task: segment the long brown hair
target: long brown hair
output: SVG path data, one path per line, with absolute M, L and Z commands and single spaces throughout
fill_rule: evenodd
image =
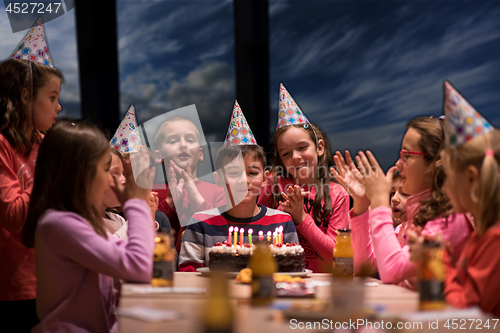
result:
M 496 129 L 491 132 L 477 137 L 456 148 L 445 148 L 442 153 L 444 162 L 456 171 L 463 171 L 470 165 L 476 166 L 480 172 L 480 177 L 478 189 L 479 194 L 477 198 L 478 204 L 478 213 L 475 217 L 475 221 L 476 229 L 479 235 L 483 234 L 500 220 L 500 129 Z M 489 153 L 486 157 L 485 152 L 489 149 L 493 150 L 494 156 Z
M 281 197 L 281 192 L 278 183 L 278 177 L 291 178 L 284 165 L 278 153 L 278 149 L 277 144 L 279 136 L 288 130 L 292 126 L 305 130 L 308 134 L 317 149 L 319 140 L 324 140 L 324 152 L 318 159 L 316 174 L 316 180 L 315 184 L 317 189 L 314 200 L 312 212 L 316 224 L 320 225 L 323 219 L 328 217 L 332 212 L 332 206 L 330 192 L 330 184 L 333 180 L 329 169 L 333 164 L 333 158 L 330 149 L 330 144 L 325 133 L 313 124 L 309 124 L 303 125 L 296 124 L 282 127 L 276 130 L 273 136 L 273 144 L 275 156 L 273 160 L 272 168 L 274 173 L 271 200 L 271 207 L 277 207 Z M 325 202 L 322 208 L 322 201 Z
M 111 159 L 109 144 L 103 133 L 92 124 L 69 120 L 60 120 L 47 133 L 40 146 L 36 165 L 34 181 L 27 218 L 23 230 L 23 242 L 29 248 L 34 246 L 36 226 L 41 215 L 48 209 L 75 212 L 87 220 L 98 234 L 107 238 L 102 219 L 96 208 L 89 204 L 87 198 L 91 185 L 96 173 L 97 162 L 107 153 Z
M 441 216 L 447 217 L 451 211 L 452 208 L 446 195 L 441 189 L 445 179 L 440 152 L 444 145 L 444 134 L 438 118 L 424 116 L 415 118 L 409 121 L 407 125 L 407 129 L 411 128 L 415 130 L 420 134 L 419 145 L 422 152 L 425 153 L 424 158 L 429 166 L 425 172 L 432 174 L 431 197 L 421 203 L 420 210 L 416 215 L 413 222 L 415 225 L 423 227 L 429 221 Z
M 33 144 L 40 144 L 41 140 L 41 132 L 35 129 L 33 131 L 30 140 L 25 136 L 25 132 L 29 125 L 28 112 L 29 112 L 27 103 L 34 100 L 37 96 L 39 89 L 44 86 L 53 75 L 57 77 L 64 84 L 63 76 L 59 70 L 28 60 L 9 59 L 0 64 L 0 132 L 8 141 L 12 147 L 22 154 L 29 155 L 31 152 Z

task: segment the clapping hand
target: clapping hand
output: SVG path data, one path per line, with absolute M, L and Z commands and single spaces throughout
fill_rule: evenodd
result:
M 298 225 L 306 218 L 307 214 L 304 209 L 304 197 L 307 197 L 310 193 L 309 191 L 305 191 L 297 185 L 292 186 L 288 186 L 284 192 L 280 192 L 284 200 L 283 202 L 280 202 L 280 206 L 283 211 L 291 215 L 295 225 Z

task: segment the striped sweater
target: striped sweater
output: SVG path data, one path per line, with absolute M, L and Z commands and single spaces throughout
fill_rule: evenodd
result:
M 179 259 L 179 271 L 194 271 L 198 268 L 203 267 L 208 267 L 209 256 L 208 254 L 213 246 L 217 242 L 222 242 L 228 239 L 228 230 L 230 226 L 244 228 L 244 242 L 248 244 L 248 228 L 253 229 L 253 240 L 258 240 L 258 233 L 262 230 L 265 238 L 268 231 L 274 231 L 278 226 L 283 226 L 283 235 L 284 243 L 298 243 L 298 238 L 294 224 L 289 214 L 259 205 L 261 211 L 255 216 L 251 218 L 235 218 L 224 212 L 222 213 L 216 208 L 197 213 L 192 217 L 186 228 L 182 241 Z

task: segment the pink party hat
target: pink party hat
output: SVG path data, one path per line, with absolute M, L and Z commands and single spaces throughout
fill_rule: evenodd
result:
M 305 124 L 310 122 L 308 120 L 294 100 L 286 89 L 283 84 L 280 84 L 279 103 L 279 109 L 277 129 L 286 126 L 297 124 Z
M 451 84 L 447 80 L 444 83 L 444 98 L 443 111 L 445 118 L 443 122 L 443 126 L 445 134 L 445 142 L 447 146 L 459 146 L 472 139 L 493 130 L 494 128 Z
M 258 145 L 253 134 L 239 105 L 237 101 L 235 101 L 226 137 L 223 146 L 225 148 L 231 145 Z
M 37 62 L 46 65 L 50 67 L 54 67 L 53 62 L 48 49 L 48 44 L 43 25 L 43 21 L 41 17 L 37 19 L 37 20 L 32 28 L 28 32 L 16 48 L 12 54 L 11 58 L 28 60 Z
M 110 146 L 115 149 L 121 152 L 135 152 L 139 151 L 141 144 L 141 140 L 139 135 L 138 128 L 136 121 L 135 113 L 135 109 L 133 105 L 131 105 L 123 119 L 114 135 L 110 141 Z

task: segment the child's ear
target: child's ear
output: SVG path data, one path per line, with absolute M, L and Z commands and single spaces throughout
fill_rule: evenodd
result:
M 317 153 L 318 157 L 322 156 L 324 154 L 325 146 L 324 141 L 323 139 L 319 139 L 318 141 L 317 148 Z
M 30 97 L 28 92 L 27 89 L 23 88 L 22 91 L 22 102 L 26 105 L 30 102 L 30 98 L 28 97 Z
M 157 164 L 161 164 L 162 159 L 159 151 L 157 150 L 156 149 L 153 153 L 153 157 L 155 161 Z

